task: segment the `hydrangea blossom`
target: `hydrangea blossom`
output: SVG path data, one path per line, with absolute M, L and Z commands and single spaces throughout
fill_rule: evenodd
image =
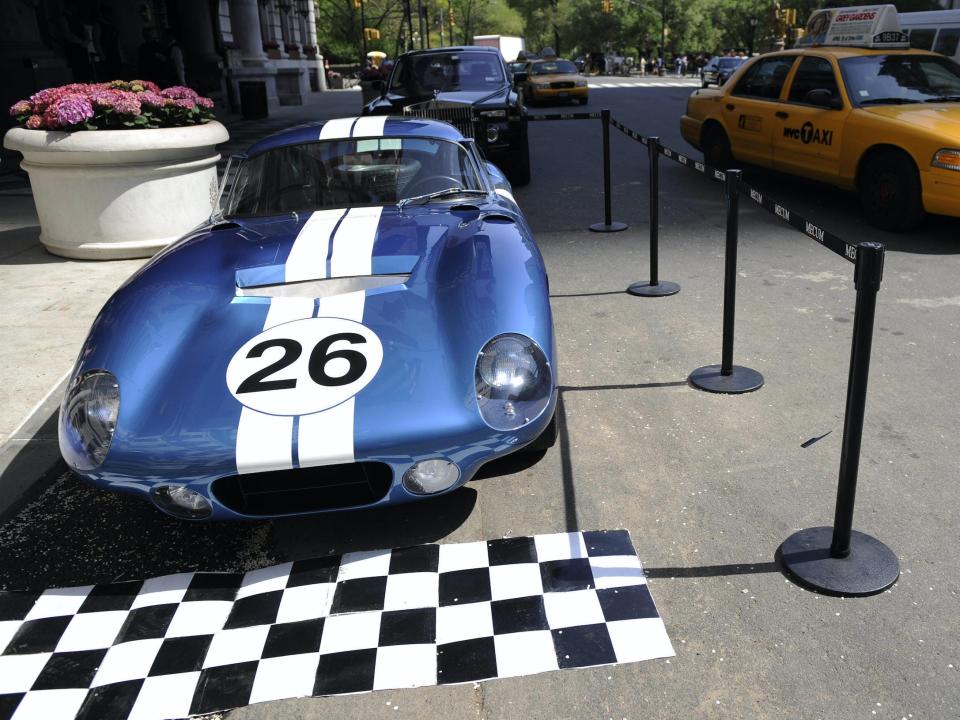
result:
M 175 86 L 162 90 L 153 82 L 144 80 L 116 81 L 86 84 L 76 83 L 41 90 L 31 96 L 12 105 L 9 111 L 23 127 L 40 130 L 60 129 L 65 130 L 127 128 L 148 128 L 178 126 L 201 123 L 212 117 L 213 101 L 184 86 Z

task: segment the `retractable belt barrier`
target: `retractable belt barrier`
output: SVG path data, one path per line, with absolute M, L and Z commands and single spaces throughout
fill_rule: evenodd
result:
M 755 371 L 733 365 L 732 361 L 739 199 L 741 194 L 791 226 L 856 266 L 854 279 L 856 298 L 834 526 L 808 528 L 795 533 L 781 544 L 778 553 L 782 565 L 795 581 L 808 588 L 842 596 L 858 596 L 875 594 L 891 586 L 899 577 L 898 561 L 892 550 L 876 538 L 852 529 L 877 294 L 881 284 L 884 259 L 884 245 L 872 242 L 849 243 L 780 204 L 764 193 L 742 182 L 740 170 L 723 171 L 661 145 L 656 137 L 645 137 L 611 118 L 608 123 L 632 139 L 648 146 L 650 152 L 651 222 L 651 285 L 656 285 L 656 265 L 659 181 L 658 156 L 662 155 L 684 166 L 724 183 L 727 216 L 726 235 L 722 364 L 696 369 L 689 378 L 693 385 L 715 392 L 747 392 L 762 387 L 763 377 Z
M 527 122 L 562 120 L 579 120 L 602 119 L 602 112 L 584 112 L 582 113 L 558 113 L 550 114 L 526 115 Z

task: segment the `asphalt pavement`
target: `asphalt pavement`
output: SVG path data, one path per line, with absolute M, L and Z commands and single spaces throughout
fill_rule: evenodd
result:
M 713 395 L 692 389 L 685 380 L 694 367 L 719 362 L 723 266 L 723 199 L 720 184 L 662 159 L 660 277 L 682 285 L 676 297 L 643 300 L 623 293 L 629 283 L 648 277 L 646 147 L 613 132 L 613 217 L 631 225 L 625 233 L 593 234 L 585 226 L 603 219 L 599 122 L 571 121 L 531 125 L 532 184 L 515 192 L 547 261 L 557 333 L 562 404 L 559 442 L 540 458 L 501 461 L 463 489 L 443 498 L 394 509 L 271 522 L 195 525 L 168 519 L 141 501 L 92 489 L 54 471 L 48 488 L 0 525 L 0 588 L 35 588 L 147 577 L 184 570 L 245 570 L 297 558 L 434 541 L 457 542 L 578 529 L 629 529 L 678 656 L 672 660 L 551 673 L 479 684 L 276 702 L 226 713 L 228 718 L 771 718 L 947 718 L 960 716 L 960 584 L 957 579 L 960 488 L 954 480 L 960 419 L 954 376 L 959 368 L 958 220 L 932 219 L 919 231 L 900 237 L 866 226 L 852 194 L 768 173 L 748 172 L 745 179 L 848 241 L 881 240 L 889 250 L 879 299 L 854 528 L 879 537 L 897 553 L 903 574 L 893 589 L 866 599 L 835 599 L 800 589 L 781 574 L 774 557 L 778 545 L 798 528 L 832 524 L 854 306 L 853 266 L 749 202 L 742 205 L 734 361 L 764 374 L 764 388 L 742 396 Z M 608 107 L 620 122 L 686 153 L 677 123 L 690 88 L 617 85 L 592 89 L 588 109 Z M 349 114 L 360 107 L 356 92 L 330 92 L 309 110 L 319 118 Z M 231 150 L 259 130 L 237 123 Z M 306 114 L 286 111 L 292 125 Z

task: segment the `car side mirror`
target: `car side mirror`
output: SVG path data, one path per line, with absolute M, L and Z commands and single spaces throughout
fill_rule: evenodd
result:
M 528 73 L 522 71 L 520 72 L 515 72 L 513 76 L 515 83 L 522 83 L 528 81 Z
M 840 109 L 842 105 L 839 98 L 836 98 L 830 90 L 822 88 L 818 88 L 809 91 L 805 96 L 804 101 L 809 104 L 829 109 Z

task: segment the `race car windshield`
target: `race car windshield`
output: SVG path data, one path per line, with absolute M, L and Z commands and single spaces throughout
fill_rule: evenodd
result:
M 329 140 L 279 147 L 255 156 L 241 165 L 231 190 L 225 211 L 225 217 L 246 217 L 267 216 L 334 208 L 395 204 L 401 200 L 455 187 L 468 191 L 484 190 L 483 185 L 465 148 L 456 142 L 424 138 L 387 138 Z
M 851 101 L 856 105 L 908 104 L 926 102 L 955 102 L 955 98 L 960 95 L 960 66 L 945 57 L 921 55 L 878 55 L 849 58 L 839 61 Z
M 466 52 L 406 56 L 399 60 L 392 76 L 388 92 L 411 97 L 429 96 L 436 92 L 477 91 L 493 91 L 507 82 L 498 59 L 490 53 Z
M 577 68 L 572 62 L 564 60 L 556 61 L 536 63 L 532 65 L 532 75 L 538 75 L 567 74 L 577 74 Z

